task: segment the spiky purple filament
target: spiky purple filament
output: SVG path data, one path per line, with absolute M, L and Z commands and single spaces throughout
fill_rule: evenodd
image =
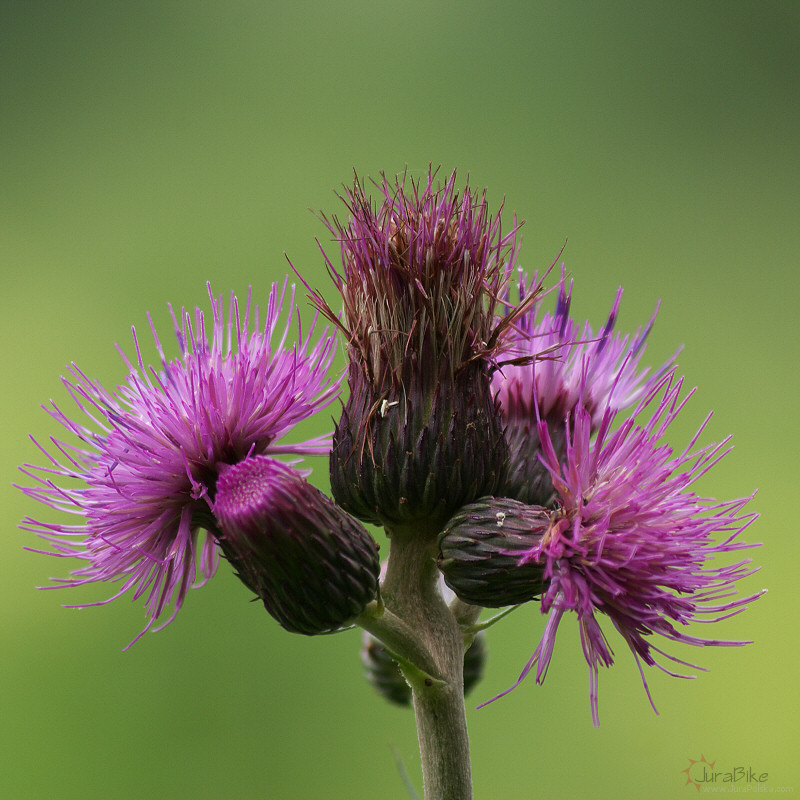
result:
M 581 402 L 590 412 L 594 429 L 598 425 L 606 408 L 622 409 L 629 407 L 643 396 L 648 384 L 649 367 L 640 368 L 640 362 L 657 315 L 658 308 L 649 322 L 632 336 L 616 336 L 614 331 L 622 298 L 622 288 L 618 290 L 613 307 L 603 328 L 596 335 L 588 322 L 581 327 L 570 315 L 574 281 L 567 282 L 566 273 L 562 272 L 555 314 L 541 312 L 541 304 L 537 303 L 516 324 L 513 335 L 507 339 L 504 358 L 512 362 L 495 372 L 493 387 L 511 425 L 533 423 L 539 417 L 561 425 L 568 414 Z M 674 361 L 674 356 L 649 381 L 656 381 L 666 373 Z M 526 279 L 523 275 L 520 281 L 520 305 L 527 296 Z M 533 277 L 533 286 L 539 286 L 538 276 Z

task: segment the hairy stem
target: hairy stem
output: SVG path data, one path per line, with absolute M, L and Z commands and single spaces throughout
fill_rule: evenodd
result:
M 436 533 L 418 530 L 396 529 L 391 532 L 390 556 L 382 592 L 386 608 L 412 632 L 413 643 L 408 649 L 425 652 L 424 665 L 408 651 L 396 653 L 414 666 L 409 668 L 401 663 L 401 668 L 412 689 L 423 771 L 425 800 L 473 800 L 469 743 L 463 691 L 464 635 L 454 614 L 444 601 L 439 589 L 439 574 L 435 564 L 436 548 Z

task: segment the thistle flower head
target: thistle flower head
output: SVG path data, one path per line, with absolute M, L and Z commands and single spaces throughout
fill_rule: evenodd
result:
M 746 642 L 697 637 L 681 629 L 692 622 L 715 622 L 739 613 L 763 592 L 736 598 L 736 582 L 756 572 L 746 558 L 728 566 L 708 566 L 719 555 L 753 547 L 738 539 L 758 515 L 741 511 L 751 497 L 721 503 L 696 495 L 693 484 L 731 450 L 730 437 L 721 443 L 698 447 L 697 442 L 710 416 L 683 452 L 677 455 L 662 438 L 693 392 L 681 400 L 683 381 L 675 379 L 674 369 L 650 387 L 631 417 L 612 432 L 615 411 L 606 410 L 596 435 L 592 440 L 592 411 L 579 405 L 572 426 L 567 429 L 565 459 L 558 459 L 546 424 L 540 423 L 544 460 L 558 495 L 558 508 L 551 512 L 550 528 L 519 562 L 541 565 L 547 586 L 542 598 L 542 612 L 550 615 L 542 639 L 516 685 L 536 667 L 537 682 L 543 682 L 550 664 L 558 627 L 569 610 L 577 614 L 583 651 L 590 668 L 590 696 L 594 723 L 598 724 L 598 667 L 613 664 L 613 653 L 596 616 L 607 614 L 637 659 L 649 698 L 642 662 L 676 676 L 658 657 L 700 670 L 653 645 L 651 637 L 656 633 L 670 641 L 696 645 L 742 645 Z
M 649 367 L 639 367 L 647 339 L 656 319 L 658 308 L 647 325 L 632 336 L 620 336 L 614 332 L 622 297 L 620 288 L 606 323 L 596 335 L 588 321 L 581 327 L 570 315 L 573 285 L 562 271 L 555 314 L 543 312 L 539 301 L 520 318 L 506 342 L 505 358 L 509 361 L 494 373 L 492 385 L 502 409 L 511 453 L 507 496 L 529 503 L 548 504 L 552 496 L 552 481 L 539 461 L 540 443 L 538 424 L 541 420 L 548 424 L 551 439 L 558 454 L 563 455 L 565 421 L 580 404 L 589 413 L 592 431 L 596 431 L 607 409 L 621 410 L 629 407 L 642 397 L 648 384 Z M 519 282 L 520 304 L 525 302 L 528 281 L 523 274 Z M 667 372 L 674 356 L 649 381 L 656 381 Z M 539 286 L 535 276 L 532 284 Z
M 490 216 L 485 193 L 478 197 L 468 186 L 459 195 L 454 172 L 442 187 L 436 183 L 436 172 L 430 169 L 426 181 L 418 183 L 404 176 L 392 185 L 385 176 L 377 186 L 382 201 L 379 207 L 370 199 L 358 178 L 343 198 L 351 216 L 348 222 L 323 218 L 341 246 L 342 267 L 337 268 L 326 254 L 327 267 L 344 300 L 341 319 L 316 291 L 310 294 L 318 309 L 344 331 L 348 344 L 350 394 L 335 432 L 331 454 L 331 481 L 334 497 L 343 508 L 363 520 L 394 527 L 425 524 L 432 536 L 457 507 L 482 495 L 494 493 L 505 478 L 507 450 L 499 411 L 491 390 L 490 373 L 516 318 L 536 299 L 534 291 L 524 306 L 506 313 L 508 283 L 516 262 L 516 227 L 503 234 L 500 213 Z
M 522 359 L 523 364 L 505 366 L 495 374 L 494 384 L 506 416 L 530 419 L 538 416 L 561 424 L 567 415 L 580 403 L 590 412 L 595 430 L 608 408 L 622 409 L 632 406 L 643 394 L 650 369 L 639 365 L 658 312 L 658 308 L 646 326 L 637 330 L 633 336 L 614 334 L 623 293 L 620 287 L 606 323 L 596 335 L 588 321 L 581 327 L 570 315 L 574 282 L 562 274 L 555 313 L 542 312 L 541 303 L 536 304 L 518 320 L 512 338 L 507 343 L 507 351 Z M 527 295 L 527 279 L 521 275 L 519 286 L 521 304 Z M 674 357 L 659 372 L 659 376 L 666 372 Z
M 27 517 L 20 526 L 51 542 L 51 555 L 79 558 L 84 564 L 68 578 L 56 580 L 56 586 L 77 586 L 100 581 L 122 581 L 117 597 L 132 590 L 134 599 L 145 598 L 149 618 L 145 632 L 174 604 L 173 619 L 197 577 L 201 585 L 215 574 L 219 562 L 215 542 L 206 532 L 214 527 L 212 509 L 217 479 L 223 467 L 256 455 L 324 453 L 330 444 L 325 436 L 294 445 L 280 442 L 295 424 L 329 404 L 339 393 L 339 384 L 326 376 L 335 351 L 335 339 L 325 334 L 313 345 L 312 331 L 288 348 L 285 343 L 296 316 L 294 286 L 288 299 L 286 284 L 272 286 L 263 326 L 250 294 L 242 316 L 239 302 L 233 294 L 227 314 L 223 300 L 210 293 L 213 314 L 209 331 L 203 311 L 172 313 L 181 356 L 167 360 L 151 319 L 151 326 L 161 360 L 159 368 L 146 365 L 134 328 L 135 362 L 124 357 L 129 369 L 127 383 L 110 392 L 73 364 L 63 383 L 87 421 L 74 420 L 55 401 L 47 411 L 81 442 L 77 445 L 54 438 L 50 451 L 35 441 L 50 463 L 45 467 L 26 465 L 22 468 L 38 485 L 21 489 L 29 496 L 54 509 L 84 518 L 79 524 L 52 523 Z M 281 326 L 283 305 L 288 305 L 287 322 Z

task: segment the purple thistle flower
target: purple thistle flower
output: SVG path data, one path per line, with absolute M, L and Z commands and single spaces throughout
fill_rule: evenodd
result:
M 183 308 L 179 319 L 170 305 L 181 356 L 168 362 L 151 319 L 151 327 L 161 360 L 160 369 L 145 365 L 135 328 L 133 332 L 137 357 L 135 365 L 119 350 L 129 368 L 128 382 L 110 393 L 73 363 L 63 385 L 90 422 L 86 425 L 71 418 L 54 402 L 45 410 L 83 443 L 76 446 L 52 437 L 52 453 L 34 439 L 51 464 L 43 467 L 26 465 L 20 469 L 38 482 L 36 487 L 20 487 L 27 495 L 57 510 L 85 518 L 81 524 L 50 523 L 27 517 L 20 527 L 37 533 L 54 545 L 50 555 L 79 558 L 86 564 L 48 589 L 104 581 L 122 581 L 122 587 L 112 598 L 88 605 L 102 605 L 132 590 L 134 600 L 144 597 L 150 621 L 132 644 L 148 631 L 174 601 L 174 612 L 159 630 L 174 619 L 193 583 L 202 585 L 215 574 L 219 563 L 212 511 L 217 478 L 223 468 L 251 456 L 284 454 L 297 456 L 326 453 L 330 437 L 319 437 L 296 445 L 279 442 L 293 426 L 328 405 L 339 394 L 340 384 L 327 376 L 335 351 L 335 339 L 325 333 L 315 345 L 311 341 L 314 325 L 303 339 L 292 286 L 285 326 L 279 329 L 289 279 L 282 287 L 273 284 L 263 328 L 258 305 L 252 308 L 252 289 L 242 319 L 238 299 L 232 294 L 227 320 L 223 298 L 215 299 L 209 287 L 213 315 L 212 330 L 207 332 L 204 313 L 197 308 L 194 318 Z M 287 348 L 286 340 L 296 317 L 300 342 Z
M 440 186 L 433 168 L 421 182 L 403 176 L 391 185 L 385 176 L 376 186 L 380 204 L 374 204 L 357 178 L 343 199 L 351 216 L 347 223 L 322 217 L 340 246 L 342 266 L 337 268 L 326 254 L 328 270 L 345 303 L 342 316 L 336 314 L 318 292 L 310 289 L 315 306 L 344 332 L 347 341 L 349 398 L 334 432 L 331 459 L 331 488 L 337 503 L 360 519 L 396 528 L 425 525 L 433 535 L 456 508 L 480 496 L 497 493 L 505 478 L 507 450 L 500 413 L 492 393 L 490 372 L 515 322 L 538 297 L 534 290 L 521 306 L 508 311 L 508 285 L 516 263 L 516 224 L 508 233 L 502 230 L 501 212 L 491 216 L 486 197 L 467 187 L 458 192 L 455 172 Z
M 496 371 L 493 378 L 493 388 L 503 411 L 510 450 L 510 473 L 505 495 L 525 502 L 549 505 L 552 499 L 552 483 L 538 456 L 540 451 L 539 420 L 546 422 L 556 451 L 563 456 L 564 444 L 564 423 L 580 403 L 590 414 L 592 432 L 597 430 L 607 409 L 621 410 L 634 404 L 646 391 L 649 368 L 640 368 L 640 362 L 657 315 L 658 308 L 647 325 L 632 336 L 614 334 L 623 292 L 619 289 L 607 321 L 597 335 L 587 321 L 582 328 L 570 316 L 573 286 L 562 272 L 556 312 L 542 314 L 539 302 L 520 318 L 505 346 L 509 362 Z M 654 382 L 664 375 L 674 361 L 674 356 L 649 381 Z M 521 304 L 526 297 L 526 278 L 522 276 L 519 289 Z M 540 285 L 535 275 L 534 286 Z
M 561 423 L 580 401 L 591 413 L 593 428 L 597 428 L 607 408 L 621 409 L 629 407 L 643 395 L 649 368 L 640 369 L 639 364 L 658 313 L 658 308 L 644 329 L 639 329 L 633 337 L 614 334 L 623 292 L 619 289 L 607 321 L 596 336 L 587 321 L 582 328 L 570 316 L 574 279 L 567 284 L 566 274 L 562 274 L 556 312 L 540 314 L 540 302 L 518 321 L 513 340 L 507 342 L 507 350 L 517 356 L 527 357 L 524 364 L 506 366 L 495 375 L 494 384 L 506 414 L 535 418 L 537 403 L 540 417 Z M 524 276 L 520 282 L 520 299 L 524 300 L 526 293 Z M 674 357 L 661 370 L 659 377 L 666 372 Z
M 610 430 L 617 411 L 607 408 L 592 441 L 592 411 L 579 405 L 572 426 L 566 426 L 566 458 L 560 464 L 546 423 L 539 423 L 544 463 L 552 477 L 560 505 L 552 514 L 550 527 L 520 562 L 541 564 L 547 588 L 542 597 L 542 612 L 550 615 L 541 641 L 513 689 L 535 668 L 538 683 L 544 681 L 553 653 L 557 631 L 565 612 L 574 611 L 578 618 L 582 646 L 590 671 L 590 697 L 594 724 L 598 724 L 598 666 L 613 664 L 613 652 L 597 620 L 598 611 L 609 616 L 635 656 L 647 694 L 655 709 L 641 662 L 678 677 L 683 677 L 658 661 L 657 656 L 696 669 L 703 669 L 668 654 L 650 642 L 654 633 L 669 640 L 699 646 L 736 646 L 750 643 L 697 637 L 679 629 L 693 622 L 715 622 L 740 613 L 764 591 L 736 599 L 736 582 L 756 572 L 748 558 L 729 566 L 708 567 L 718 555 L 756 546 L 738 541 L 741 534 L 757 519 L 757 513 L 741 513 L 750 497 L 720 503 L 696 495 L 691 487 L 730 451 L 731 436 L 718 444 L 695 447 L 711 415 L 679 456 L 661 439 L 695 391 L 680 399 L 684 379 L 676 380 L 674 369 L 650 387 L 633 414 L 615 431 Z M 654 409 L 648 422 L 638 420 L 653 405 Z

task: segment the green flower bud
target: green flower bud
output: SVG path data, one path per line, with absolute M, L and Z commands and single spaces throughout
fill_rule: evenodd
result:
M 543 566 L 533 559 L 525 559 L 539 543 L 550 527 L 551 512 L 539 506 L 528 505 L 512 499 L 487 497 L 463 508 L 451 518 L 440 535 L 438 565 L 448 585 L 463 602 L 486 607 L 502 607 L 526 602 L 541 595 L 546 588 Z

